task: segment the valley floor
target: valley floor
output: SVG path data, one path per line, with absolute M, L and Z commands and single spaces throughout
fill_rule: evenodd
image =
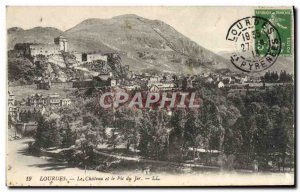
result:
M 65 162 L 57 162 L 48 157 L 43 156 L 39 157 L 33 156 L 27 153 L 28 142 L 33 140 L 29 138 L 23 138 L 23 139 L 8 141 L 7 152 L 7 185 L 12 186 L 24 186 L 28 185 L 33 186 L 54 186 L 58 185 L 71 186 L 83 186 L 94 185 L 98 186 L 113 185 L 145 185 L 145 184 L 154 186 L 159 185 L 270 185 L 274 184 L 287 185 L 293 184 L 294 180 L 294 174 L 290 173 L 239 173 L 233 172 L 229 173 L 200 171 L 196 174 L 187 174 L 173 175 L 164 173 L 160 174 L 150 173 L 149 175 L 139 170 L 127 171 L 115 173 L 108 173 L 91 170 L 86 170 L 75 167 L 71 167 Z M 56 180 L 59 178 L 64 178 L 60 181 Z

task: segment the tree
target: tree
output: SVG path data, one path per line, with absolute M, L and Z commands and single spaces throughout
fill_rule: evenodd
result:
M 265 73 L 264 78 L 265 82 L 267 82 L 267 83 L 271 81 L 271 76 L 269 71 Z
M 30 60 L 24 57 L 17 58 L 13 57 L 9 57 L 8 60 L 8 80 L 11 81 L 15 81 L 23 79 L 25 84 L 30 83 L 32 83 L 35 75 L 34 70 L 34 66 L 30 61 Z
M 168 138 L 168 132 L 166 128 L 166 124 L 168 121 L 168 119 L 166 111 L 148 110 L 150 111 L 144 111 L 141 120 L 139 131 L 140 135 L 139 149 L 141 150 L 141 154 L 145 156 L 152 157 L 156 159 L 162 159 L 166 158 L 166 150 Z
M 127 109 L 123 108 L 122 111 L 118 111 L 116 114 L 116 118 L 115 127 L 117 127 L 120 133 L 122 141 L 126 143 L 126 148 L 128 152 L 131 144 L 132 144 L 136 145 L 138 141 L 138 129 L 139 119 L 141 114 L 137 111 L 135 111 L 131 109 Z
M 195 111 L 190 111 L 187 115 L 187 119 L 185 125 L 184 135 L 185 139 L 185 146 L 186 144 L 187 148 L 192 147 L 193 151 L 193 160 L 194 158 L 195 160 L 197 147 L 199 143 L 197 143 L 197 138 L 201 133 L 201 123 L 197 116 L 197 112 Z
M 293 150 L 294 140 L 293 119 L 292 115 L 289 110 L 288 108 L 284 107 L 276 114 L 276 119 L 274 125 L 273 141 L 275 149 L 275 157 L 277 161 L 278 169 L 283 168 L 283 171 L 285 167 L 285 163 L 287 159 L 287 156 L 293 157 L 294 149 Z M 293 161 L 293 158 L 289 158 L 292 159 L 289 161 Z
M 73 155 L 74 159 L 70 159 L 73 161 L 76 160 L 74 161 L 80 164 L 78 165 L 83 165 L 85 166 L 93 163 L 94 161 L 94 150 L 97 146 L 97 139 L 96 132 L 94 131 L 92 126 L 91 123 L 87 123 L 86 125 L 82 126 L 78 130 L 77 134 L 77 138 L 75 142 L 75 150 Z
M 262 108 L 258 114 L 256 114 L 256 128 L 257 126 L 256 132 L 254 135 L 255 154 L 258 156 L 257 161 L 263 166 L 267 166 L 268 161 L 270 160 L 270 156 L 272 151 L 272 145 L 271 143 L 272 139 L 271 135 L 272 136 L 271 132 L 273 128 L 272 129 L 272 124 L 268 114 L 269 113 L 268 106 L 262 104 Z
M 32 119 L 32 114 L 30 110 L 28 110 L 27 113 L 27 122 L 31 121 Z
M 117 131 L 114 127 L 111 131 L 111 135 L 108 139 L 108 143 L 107 141 L 109 147 L 113 147 L 114 150 L 116 147 L 120 142 L 121 141 L 118 133 L 117 132 Z
M 126 75 L 126 71 L 123 67 L 122 64 L 122 60 L 119 54 L 115 53 L 110 53 L 106 54 L 107 56 L 107 62 L 110 67 L 117 77 L 126 77 L 127 73 Z
M 94 115 L 92 113 L 88 113 L 83 116 L 83 124 L 85 125 L 89 123 L 90 123 L 91 129 L 92 130 L 95 132 L 96 140 L 96 144 L 98 144 L 100 140 L 102 144 L 105 138 L 106 139 L 105 129 L 103 125 L 102 120 L 98 118 Z
M 224 143 L 224 152 L 227 154 L 233 154 L 236 156 L 238 156 L 241 163 L 247 162 L 248 160 L 246 157 L 247 150 L 249 149 L 249 145 L 244 145 L 244 144 L 249 137 L 243 137 L 247 135 L 247 133 L 246 133 L 248 128 L 244 116 L 240 116 L 242 117 L 239 117 L 234 125 L 233 125 L 230 130 L 229 128 L 226 132 Z
M 184 152 L 184 148 L 185 140 L 184 136 L 187 111 L 186 113 L 185 109 L 178 109 L 173 111 L 170 121 L 170 125 L 173 129 L 170 131 L 169 136 L 169 140 L 168 145 L 169 143 L 168 150 L 177 158 L 179 158 L 179 160 L 182 160 Z
M 62 143 L 62 139 L 58 125 L 58 117 L 57 119 L 56 115 L 49 115 L 51 116 L 46 119 L 45 117 L 41 116 L 40 117 L 38 120 L 37 131 L 36 130 L 35 141 L 35 146 L 37 146 L 39 148 L 58 147 L 60 147 Z
M 61 134 L 63 139 L 62 140 L 62 146 L 65 147 L 69 147 L 74 144 L 75 144 L 76 138 L 76 134 L 74 129 L 74 125 L 73 127 L 72 124 L 74 121 L 74 117 L 69 113 L 63 113 L 62 117 L 61 118 Z

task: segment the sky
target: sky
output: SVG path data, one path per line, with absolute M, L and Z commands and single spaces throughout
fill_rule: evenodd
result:
M 52 7 L 15 7 L 9 6 L 6 13 L 7 19 L 7 28 L 14 27 L 20 27 L 24 29 L 30 29 L 37 26 L 48 27 L 54 27 L 64 31 L 76 25 L 82 21 L 89 18 L 95 18 L 108 19 L 118 15 L 129 14 L 135 14 L 148 19 L 157 19 L 163 21 L 171 26 L 181 33 L 205 48 L 217 53 L 221 51 L 229 51 L 233 50 L 232 44 L 225 40 L 228 28 L 237 20 L 245 17 L 254 15 L 254 8 L 248 7 L 162 7 L 164 6 L 156 7 Z

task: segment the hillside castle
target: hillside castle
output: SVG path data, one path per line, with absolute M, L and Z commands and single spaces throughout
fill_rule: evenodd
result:
M 14 50 L 17 54 L 31 57 L 35 57 L 39 55 L 49 56 L 52 55 L 57 55 L 63 53 L 61 52 L 67 53 L 68 51 L 68 42 L 67 38 L 63 36 L 59 36 L 59 37 L 54 38 L 54 43 L 52 44 L 32 43 L 19 43 L 15 44 L 14 49 Z M 107 62 L 107 56 L 100 53 L 79 53 L 75 51 L 71 53 L 71 54 L 75 56 L 77 62 L 81 63 L 82 62 L 92 62 L 97 60 L 101 60 L 102 61 Z
M 68 52 L 68 42 L 66 38 L 62 36 L 58 36 L 60 37 L 54 38 L 54 44 L 50 44 L 32 43 L 17 43 L 14 48 L 14 49 L 25 56 L 31 56 L 31 57 L 39 55 L 44 55 L 46 56 L 59 54 L 63 51 L 64 52 Z

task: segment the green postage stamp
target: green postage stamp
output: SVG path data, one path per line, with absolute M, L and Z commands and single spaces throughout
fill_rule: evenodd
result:
M 280 55 L 286 56 L 290 56 L 291 55 L 293 51 L 292 42 L 292 27 L 293 29 L 292 23 L 293 13 L 291 9 L 256 9 L 255 12 L 255 16 L 261 17 L 268 20 L 268 21 L 272 23 L 272 24 L 279 34 L 281 41 L 281 50 Z M 261 26 L 262 25 L 258 25 L 256 30 L 260 30 Z

